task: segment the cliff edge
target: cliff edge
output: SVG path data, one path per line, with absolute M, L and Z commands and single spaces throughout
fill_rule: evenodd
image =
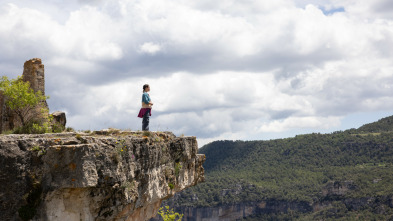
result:
M 137 220 L 147 220 L 156 215 L 162 200 L 167 199 L 177 192 L 204 181 L 204 170 L 202 165 L 205 160 L 205 155 L 197 154 L 198 149 L 196 137 L 177 137 L 169 132 L 153 132 L 147 133 L 104 130 L 91 133 L 68 133 L 33 135 L 0 135 L 0 220 Z

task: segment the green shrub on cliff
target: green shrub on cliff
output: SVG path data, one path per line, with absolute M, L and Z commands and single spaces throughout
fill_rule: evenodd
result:
M 30 113 L 41 103 L 48 99 L 49 97 L 42 94 L 41 91 L 34 92 L 34 90 L 30 87 L 30 83 L 22 80 L 22 77 L 18 77 L 15 79 L 9 79 L 5 76 L 2 76 L 0 83 L 0 89 L 1 93 L 5 96 L 5 102 L 6 106 L 10 108 L 11 112 L 12 110 L 20 120 L 23 126 L 27 126 L 35 116 Z
M 170 209 L 169 206 L 165 206 L 165 210 L 164 207 L 162 207 L 160 208 L 158 214 L 162 217 L 163 221 L 181 221 L 183 216 L 183 214 L 176 213 L 172 210 L 174 209 Z

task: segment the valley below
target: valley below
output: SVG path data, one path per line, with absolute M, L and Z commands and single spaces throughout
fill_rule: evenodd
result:
M 325 134 L 316 133 L 301 135 L 292 138 L 262 141 L 215 141 L 200 148 L 199 152 L 206 155 L 205 170 L 206 182 L 183 191 L 163 203 L 172 207 L 178 212 L 184 214 L 183 220 L 190 221 L 243 220 L 393 220 L 393 117 L 386 117 L 376 122 L 365 125 L 357 129 L 352 129 Z

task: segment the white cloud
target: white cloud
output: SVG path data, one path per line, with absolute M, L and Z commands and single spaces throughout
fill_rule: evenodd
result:
M 37 53 L 43 56 L 64 56 L 84 60 L 97 60 L 95 61 L 105 60 L 120 59 L 123 53 L 117 41 L 118 39 L 114 33 L 118 32 L 117 28 L 120 27 L 111 18 L 91 7 L 84 7 L 77 11 L 72 12 L 65 25 L 61 25 L 47 14 L 41 12 L 35 9 L 23 8 L 13 4 L 7 4 L 2 7 L 2 11 L 6 11 L 0 17 L 3 24 L 0 30 L 0 38 L 9 44 L 4 44 L 1 48 L 9 54 L 30 52 Z M 14 50 L 22 46 L 26 51 L 16 51 Z
M 107 15 L 92 7 L 87 6 L 71 13 L 70 16 L 65 25 L 60 27 L 60 29 L 54 32 L 51 40 L 58 53 L 69 55 L 78 59 L 95 60 L 114 60 L 119 59 L 123 56 L 123 52 L 119 45 L 119 40 L 116 34 L 119 32 L 120 27 L 117 22 Z
M 326 129 L 339 126 L 340 122 L 340 117 L 325 117 L 327 118 L 319 117 L 313 117 L 309 116 L 307 117 L 289 117 L 283 120 L 275 120 L 262 125 L 259 129 L 259 132 L 282 132 L 290 129 L 297 128 L 305 128 Z
M 382 19 L 392 19 L 393 17 L 392 13 L 393 11 L 393 5 L 391 1 L 387 0 L 362 1 L 350 0 L 346 0 L 342 1 L 334 0 L 333 4 L 337 5 L 341 5 L 345 7 L 346 11 L 354 18 L 367 20 Z
M 146 53 L 154 55 L 155 54 L 161 50 L 161 46 L 158 44 L 156 44 L 151 42 L 147 42 L 145 43 L 140 46 L 140 50 L 142 53 Z
M 37 0 L 33 5 L 30 1 L 21 0 L 13 3 L 4 2 L 0 7 L 0 59 L 1 73 L 9 73 L 21 69 L 24 61 L 33 57 L 42 57 L 46 70 L 47 94 L 51 95 L 49 102 L 53 109 L 66 110 L 69 115 L 69 125 L 77 128 L 98 129 L 111 126 L 123 128 L 140 129 L 140 119 L 136 118 L 140 104 L 141 86 L 148 82 L 152 87 L 151 95 L 154 103 L 152 123 L 152 130 L 171 130 L 179 134 L 196 135 L 205 142 L 217 139 L 249 139 L 262 136 L 267 133 L 284 133 L 289 131 L 306 129 L 321 130 L 339 127 L 342 117 L 358 112 L 392 110 L 393 74 L 393 22 L 391 2 L 380 0 L 370 2 L 350 0 L 336 1 L 309 0 L 249 1 L 181 1 L 130 0 L 104 1 L 76 1 L 49 3 Z M 324 14 L 321 8 L 328 10 L 342 9 L 340 13 Z

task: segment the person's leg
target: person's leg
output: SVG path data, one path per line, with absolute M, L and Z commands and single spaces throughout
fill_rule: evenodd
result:
M 146 111 L 143 117 L 142 126 L 142 130 L 145 131 L 149 131 L 149 124 L 150 110 L 149 110 L 147 111 Z

